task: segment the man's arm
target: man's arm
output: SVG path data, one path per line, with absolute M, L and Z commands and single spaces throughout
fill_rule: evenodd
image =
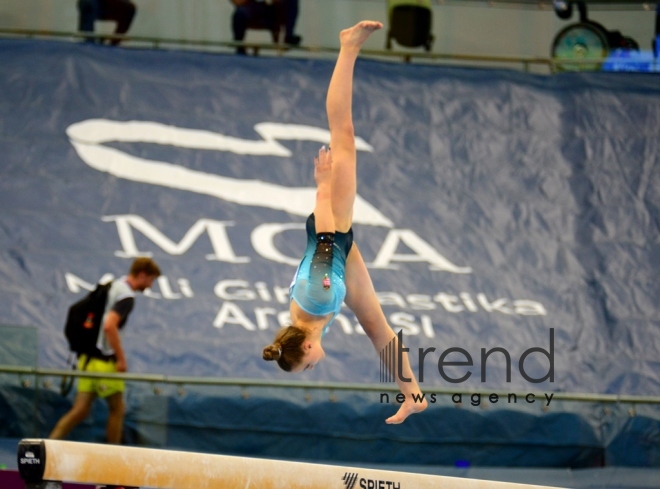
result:
M 119 313 L 114 310 L 108 312 L 103 328 L 109 344 L 115 353 L 117 370 L 119 372 L 125 372 L 127 369 L 127 365 L 119 333 L 119 326 L 122 319 Z

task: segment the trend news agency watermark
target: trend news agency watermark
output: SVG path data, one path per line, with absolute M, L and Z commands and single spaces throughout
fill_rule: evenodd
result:
M 554 328 L 549 329 L 549 348 L 533 347 L 524 351 L 518 362 L 518 369 L 521 376 L 528 382 L 535 384 L 547 381 L 554 382 Z M 401 331 L 380 351 L 380 383 L 398 382 L 411 382 L 412 378 L 406 377 L 403 371 L 403 354 L 410 352 L 410 348 L 403 347 L 403 335 Z M 441 377 L 447 382 L 454 384 L 465 383 L 474 373 L 470 369 L 463 375 L 457 378 L 449 375 L 446 371 L 445 367 L 470 367 L 474 366 L 473 358 L 466 349 L 458 347 L 452 347 L 442 351 L 437 361 L 437 369 Z M 498 353 L 503 355 L 506 362 L 506 382 L 511 383 L 511 355 L 505 348 L 497 347 L 488 350 L 481 348 L 481 361 L 480 370 L 482 383 L 486 382 L 487 374 L 487 360 L 493 354 Z M 525 361 L 533 353 L 540 354 L 546 357 L 550 363 L 547 373 L 541 377 L 532 377 L 525 369 Z M 417 379 L 420 384 L 424 382 L 426 357 L 437 351 L 435 347 L 418 348 L 418 366 Z M 420 393 L 411 395 L 414 402 L 421 403 L 426 399 L 432 405 L 438 401 L 435 393 L 428 394 Z M 474 406 L 479 406 L 482 401 L 482 395 L 477 392 L 470 395 L 470 403 Z M 463 404 L 463 393 L 456 392 L 451 396 L 452 402 L 458 405 Z M 544 393 L 544 398 L 539 399 L 548 407 L 552 400 L 554 393 Z M 505 401 L 509 403 L 518 403 L 518 394 L 508 393 Z M 500 395 L 493 393 L 486 398 L 492 405 L 500 401 Z M 524 400 L 531 404 L 536 402 L 536 394 L 529 393 L 524 396 Z M 390 393 L 380 393 L 380 403 L 390 403 Z M 400 393 L 394 396 L 394 400 L 400 404 L 406 401 L 406 394 Z M 456 356 L 463 356 L 459 361 Z

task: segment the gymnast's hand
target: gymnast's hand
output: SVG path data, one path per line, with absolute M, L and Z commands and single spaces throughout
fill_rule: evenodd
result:
M 331 184 L 332 168 L 332 158 L 330 148 L 326 149 L 326 147 L 322 146 L 317 157 L 313 158 L 315 166 L 314 177 L 318 187 Z

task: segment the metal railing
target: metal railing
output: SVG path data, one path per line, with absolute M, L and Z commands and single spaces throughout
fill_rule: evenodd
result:
M 222 41 L 196 39 L 172 38 L 94 33 L 83 33 L 75 31 L 60 31 L 0 28 L 0 36 L 36 38 L 104 41 L 117 40 L 133 44 L 128 47 L 141 47 L 145 46 L 156 49 L 172 46 L 197 48 L 202 51 L 213 50 L 217 52 L 232 51 L 239 47 L 243 47 L 257 56 L 264 52 L 276 56 L 282 56 L 288 53 L 296 56 L 311 57 L 327 54 L 335 55 L 340 50 L 336 47 L 318 46 L 295 46 L 284 44 L 266 43 Z M 425 64 L 436 64 L 440 63 L 464 66 L 517 68 L 529 73 L 532 67 L 538 67 L 537 73 L 552 74 L 561 71 L 574 71 L 572 67 L 588 66 L 590 70 L 608 61 L 608 58 L 570 59 L 563 59 L 532 56 L 505 56 L 443 53 L 437 52 L 362 49 L 361 56 L 376 59 L 401 61 L 405 63 L 415 62 Z
M 150 46 L 154 49 L 159 49 L 165 46 L 189 46 L 199 48 L 203 50 L 214 49 L 222 49 L 233 50 L 239 47 L 244 47 L 257 55 L 264 51 L 279 56 L 293 52 L 304 55 L 333 54 L 338 53 L 338 48 L 319 46 L 293 46 L 284 44 L 218 41 L 177 38 L 148 37 L 142 36 L 105 34 L 41 30 L 0 28 L 0 35 L 16 37 L 69 39 L 80 40 L 86 39 L 107 40 L 118 40 Z M 360 54 L 365 57 L 399 60 L 408 63 L 414 61 L 427 62 L 447 62 L 462 63 L 471 65 L 480 64 L 486 64 L 518 66 L 524 71 L 530 71 L 531 66 L 539 66 L 551 72 L 556 63 L 553 59 L 530 56 L 502 56 L 424 52 L 363 49 Z M 600 61 L 592 59 L 587 63 L 592 64 Z
M 0 365 L 0 373 L 34 377 L 38 379 L 48 377 L 75 377 L 121 379 L 126 381 L 179 386 L 232 386 L 237 387 L 288 388 L 310 390 L 374 392 L 398 392 L 399 388 L 394 384 L 381 383 L 377 384 L 326 382 L 286 381 L 270 379 L 262 379 L 174 376 L 159 374 L 113 373 L 115 374 L 55 369 Z M 596 403 L 637 404 L 660 404 L 660 396 L 642 396 L 611 394 L 552 392 L 554 400 Z M 490 390 L 471 390 L 456 388 L 423 387 L 423 392 L 430 394 L 448 395 L 461 394 L 465 395 L 474 394 L 486 395 L 495 394 L 503 396 L 513 394 L 523 397 L 530 393 Z M 541 397 L 545 394 L 540 392 L 530 392 Z
M 125 35 L 42 30 L 0 28 L 0 36 L 35 38 L 103 41 L 116 40 L 131 43 L 128 47 L 141 47 L 145 46 L 156 49 L 172 46 L 197 48 L 202 51 L 230 52 L 239 47 L 243 47 L 257 56 L 263 53 L 268 53 L 272 56 L 283 56 L 287 54 L 306 57 L 313 57 L 326 54 L 335 55 L 340 50 L 336 47 L 318 46 L 295 46 L 283 44 L 205 40 L 199 39 L 171 38 Z M 588 70 L 607 62 L 609 58 L 564 59 L 529 56 L 505 56 L 443 53 L 437 52 L 362 49 L 361 56 L 376 59 L 401 61 L 405 63 L 439 64 L 440 63 L 464 66 L 517 68 L 529 73 L 532 67 L 538 67 L 537 74 L 551 74 L 561 71 L 574 71 L 572 67 L 589 66 Z

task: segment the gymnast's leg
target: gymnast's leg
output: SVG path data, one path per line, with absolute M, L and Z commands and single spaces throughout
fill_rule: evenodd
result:
M 348 256 L 346 267 L 346 281 L 347 293 L 345 299 L 345 303 L 355 314 L 359 322 L 372 342 L 378 353 L 395 338 L 398 343 L 398 338 L 387 322 L 377 297 L 366 266 L 356 245 L 354 244 Z M 403 381 L 398 375 L 394 375 L 398 385 L 405 397 L 405 401 L 400 407 L 397 413 L 386 420 L 388 424 L 400 424 L 411 414 L 423 411 L 428 405 L 427 401 L 416 402 L 412 395 L 421 396 L 421 391 L 410 366 L 407 353 L 403 353 L 401 369 L 404 378 L 410 379 L 410 381 Z M 398 370 L 398 364 L 393 367 Z
M 330 144 L 332 156 L 332 178 L 331 187 L 332 210 L 337 231 L 346 232 L 350 229 L 352 222 L 353 206 L 356 194 L 356 153 L 352 115 L 352 98 L 354 66 L 361 47 L 372 32 L 382 28 L 382 23 L 373 21 L 363 21 L 350 28 L 340 32 L 340 50 L 329 86 L 326 101 L 326 108 L 331 138 Z

